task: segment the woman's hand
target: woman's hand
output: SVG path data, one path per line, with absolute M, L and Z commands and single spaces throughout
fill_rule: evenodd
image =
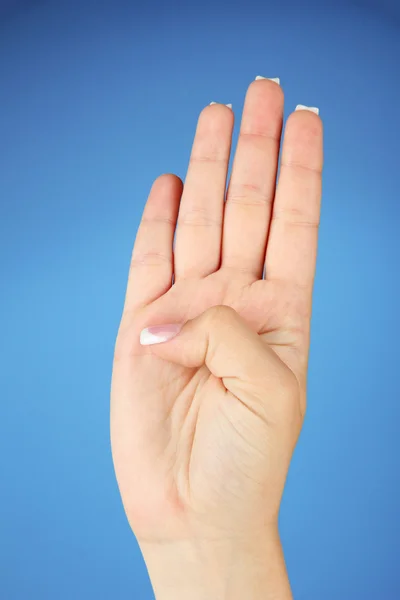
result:
M 302 109 L 289 116 L 284 137 L 278 184 L 276 180 L 283 111 L 283 91 L 277 83 L 266 79 L 253 82 L 248 89 L 230 182 L 224 203 L 233 121 L 233 110 L 223 105 L 208 106 L 200 115 L 185 185 L 175 175 L 162 175 L 153 185 L 135 243 L 124 310 L 116 344 L 112 388 L 111 419 L 112 448 L 116 474 L 127 517 L 143 551 L 157 595 L 161 598 L 244 598 L 290 598 L 277 531 L 278 511 L 289 464 L 302 424 L 306 403 L 306 380 L 312 289 L 314 276 L 321 191 L 322 149 L 322 123 L 316 114 Z

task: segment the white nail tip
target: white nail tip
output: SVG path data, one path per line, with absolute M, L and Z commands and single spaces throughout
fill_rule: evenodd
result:
M 298 104 L 300 105 L 297 105 L 295 110 L 306 110 L 314 113 L 318 115 L 319 115 L 319 108 L 315 107 L 309 107 L 304 105 Z
M 279 85 L 280 85 L 280 78 L 268 78 L 261 76 L 257 75 L 259 76 L 256 76 L 255 80 L 262 80 L 267 79 L 276 83 Z
M 177 335 L 180 331 L 182 326 L 181 324 L 166 324 L 168 325 L 155 326 L 146 328 L 141 331 L 140 336 L 140 344 L 144 346 L 163 343 L 171 339 Z
M 227 104 L 224 106 L 226 106 L 230 109 L 232 109 L 232 104 Z M 210 105 L 215 105 L 220 103 L 215 102 L 211 102 Z
M 140 344 L 144 346 L 148 345 L 152 345 L 160 343 L 167 341 L 169 337 L 165 335 L 155 335 L 150 332 L 146 329 L 144 329 L 140 334 Z

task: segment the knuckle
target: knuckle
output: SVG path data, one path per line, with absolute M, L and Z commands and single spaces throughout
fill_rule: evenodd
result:
M 273 219 L 274 221 L 283 220 L 286 224 L 300 227 L 314 229 L 318 229 L 320 219 L 319 214 L 309 214 L 302 208 L 290 207 L 281 207 L 276 210 Z
M 259 185 L 251 183 L 242 183 L 240 184 L 231 185 L 229 191 L 227 201 L 232 204 L 236 204 L 258 206 L 264 207 L 263 206 L 271 204 L 272 200 L 272 194 L 267 191 L 261 189 Z
M 223 305 L 217 305 L 208 309 L 206 312 L 207 317 L 210 322 L 220 324 L 230 322 L 234 319 L 237 318 L 237 314 L 235 310 L 229 306 Z
M 318 163 L 314 160 L 305 160 L 303 156 L 296 156 L 296 152 L 293 152 L 291 158 L 285 158 L 281 163 L 281 167 L 289 169 L 293 172 L 299 177 L 307 177 L 313 176 L 319 179 L 322 173 L 322 165 L 319 161 Z
M 193 165 L 197 164 L 220 163 L 225 164 L 227 161 L 226 152 L 221 152 L 220 148 L 216 147 L 214 148 L 208 148 L 207 151 L 192 153 L 190 160 L 190 164 Z
M 206 208 L 200 207 L 194 207 L 187 211 L 179 218 L 178 222 L 178 226 L 190 226 L 221 227 L 221 221 L 213 217 Z
M 157 267 L 165 265 L 170 266 L 172 259 L 168 256 L 160 252 L 153 251 L 155 252 L 147 252 L 137 255 L 133 255 L 131 260 L 130 267 L 130 271 L 134 271 L 136 269 L 140 267 Z

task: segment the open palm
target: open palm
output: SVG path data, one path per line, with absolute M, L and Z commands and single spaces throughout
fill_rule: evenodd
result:
M 111 426 L 114 464 L 127 515 L 137 535 L 144 538 L 182 536 L 199 521 L 211 526 L 224 521 L 224 511 L 229 501 L 232 516 L 261 509 L 262 519 L 273 517 L 263 511 L 266 493 L 272 497 L 268 509 L 272 514 L 278 509 L 281 490 L 304 412 L 312 286 L 314 275 L 321 188 L 322 152 L 322 125 L 318 116 L 304 109 L 289 116 L 284 139 L 278 185 L 276 179 L 282 125 L 283 93 L 279 85 L 267 79 L 253 82 L 247 91 L 239 139 L 227 193 L 226 186 L 234 113 L 223 105 L 208 106 L 200 115 L 184 189 L 180 180 L 171 174 L 159 177 L 152 187 L 135 244 L 123 316 L 117 340 L 113 372 Z M 268 393 L 277 397 L 287 388 L 291 397 L 291 415 L 285 407 L 285 427 L 278 427 L 278 443 L 271 443 L 270 421 L 279 423 L 282 415 L 279 408 L 263 416 L 250 414 L 233 387 L 229 389 L 204 365 L 191 365 L 184 348 L 181 360 L 169 360 L 167 349 L 140 346 L 139 333 L 148 326 L 184 323 L 201 315 L 211 307 L 231 306 L 272 352 L 264 365 L 271 383 Z M 223 310 L 212 313 L 214 319 L 225 318 Z

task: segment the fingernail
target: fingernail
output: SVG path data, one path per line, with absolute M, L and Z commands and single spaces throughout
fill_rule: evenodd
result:
M 173 338 L 181 331 L 182 325 L 178 324 L 169 324 L 165 325 L 153 326 L 143 329 L 140 334 L 140 344 L 144 346 L 157 344 L 165 342 Z
M 227 104 L 224 106 L 226 106 L 231 109 L 232 109 L 232 104 Z M 210 105 L 214 105 L 218 103 L 216 102 L 211 102 Z
M 280 78 L 268 78 L 261 76 L 257 75 L 259 76 L 256 76 L 255 80 L 259 80 L 268 79 L 280 85 Z
M 307 110 L 319 115 L 319 108 L 315 107 L 309 107 L 304 105 L 298 104 L 300 105 L 297 105 L 295 110 Z

